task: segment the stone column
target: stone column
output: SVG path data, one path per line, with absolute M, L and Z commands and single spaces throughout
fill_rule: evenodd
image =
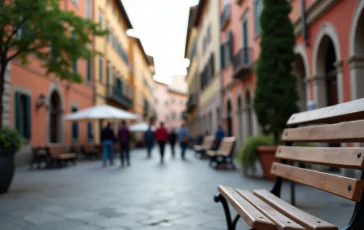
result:
M 11 62 L 9 62 L 6 68 L 5 76 L 4 81 L 4 90 L 2 99 L 3 107 L 3 121 L 2 119 L 3 125 L 4 127 L 12 125 L 10 123 L 10 115 L 11 105 L 10 101 L 11 97 Z
M 343 74 L 342 69 L 343 61 L 341 60 L 336 62 L 335 61 L 334 65 L 336 68 L 337 76 L 336 74 L 337 80 L 337 85 L 338 99 L 338 103 L 343 103 L 344 101 L 344 97 L 343 80 Z
M 318 108 L 325 107 L 327 104 L 326 91 L 326 87 L 325 76 L 321 75 L 316 75 L 311 78 L 311 79 L 314 83 L 314 99 L 316 102 L 316 108 Z
M 351 99 L 353 100 L 361 98 L 364 98 L 364 90 L 362 86 L 364 85 L 364 55 L 355 55 L 350 57 L 349 57 L 347 61 L 348 61 L 350 70 L 350 74 L 351 94 Z

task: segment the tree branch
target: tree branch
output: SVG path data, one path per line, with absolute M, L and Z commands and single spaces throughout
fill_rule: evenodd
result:
M 16 25 L 18 26 L 15 26 L 12 32 L 8 37 L 4 44 L 4 53 L 7 53 L 10 47 L 9 46 L 10 41 L 11 41 L 14 36 L 20 29 L 31 16 L 32 15 L 32 11 L 31 10 L 27 16 L 22 18 L 22 20 Z
M 46 45 L 42 44 L 40 44 L 40 45 L 32 47 L 33 48 L 27 48 L 30 46 L 26 46 L 22 48 L 21 48 L 16 52 L 12 55 L 6 58 L 6 61 L 9 61 L 13 59 L 19 55 L 24 52 L 33 52 L 39 49 L 46 47 Z

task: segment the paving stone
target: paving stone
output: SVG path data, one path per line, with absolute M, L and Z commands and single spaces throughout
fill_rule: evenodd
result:
M 145 159 L 145 150 L 133 150 L 131 154 L 132 167 L 119 168 L 119 160 L 114 167 L 101 168 L 101 161 L 90 161 L 80 162 L 75 166 L 54 170 L 28 170 L 26 166 L 18 168 L 11 187 L 8 193 L 0 196 L 0 229 L 17 230 L 97 230 L 103 229 L 152 230 L 183 230 L 187 229 L 202 230 L 226 229 L 225 217 L 221 203 L 216 203 L 212 200 L 217 191 L 217 184 L 223 184 L 244 189 L 252 189 L 259 188 L 270 189 L 273 183 L 269 181 L 242 177 L 240 171 L 220 171 L 210 168 L 207 161 L 195 159 L 189 150 L 188 162 L 181 161 L 179 157 L 171 160 L 170 150 L 167 146 L 165 164 L 161 165 L 155 148 L 152 159 Z M 297 185 L 296 197 L 298 206 L 304 210 L 314 215 L 339 226 L 345 226 L 350 219 L 353 209 L 353 203 L 339 197 L 305 186 Z M 289 183 L 283 185 L 282 198 L 289 201 Z M 243 221 L 239 220 L 237 229 L 250 229 Z M 233 217 L 236 212 L 230 208 Z

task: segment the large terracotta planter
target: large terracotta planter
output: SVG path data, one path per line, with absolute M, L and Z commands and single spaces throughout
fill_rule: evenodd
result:
M 15 161 L 14 159 L 15 151 L 5 150 L 0 149 L 0 194 L 5 193 L 7 192 L 11 184 L 14 175 L 15 169 Z
M 259 156 L 260 161 L 263 172 L 264 178 L 271 180 L 273 180 L 277 177 L 270 173 L 271 167 L 273 163 L 274 162 L 278 162 L 278 160 L 275 156 L 276 150 L 277 150 L 277 146 L 258 146 L 257 149 Z

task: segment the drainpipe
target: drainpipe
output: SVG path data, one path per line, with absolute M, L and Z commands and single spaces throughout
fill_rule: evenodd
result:
M 220 86 L 220 107 L 218 116 L 219 124 L 222 125 L 222 121 L 223 103 L 223 83 L 222 68 L 220 59 L 222 54 L 219 52 L 221 51 L 220 46 L 222 44 L 221 33 L 221 22 L 220 17 L 222 8 L 221 7 L 221 1 L 219 1 L 218 12 L 219 16 L 218 31 L 219 29 L 218 44 L 219 44 L 218 51 L 219 55 L 218 56 L 218 63 L 220 63 L 220 68 L 218 74 L 219 74 Z
M 305 46 L 308 47 L 310 46 L 309 39 L 309 35 L 306 21 L 307 19 L 306 20 L 306 15 L 305 8 L 306 10 L 305 4 L 305 0 L 301 0 L 301 18 L 302 28 L 302 32 L 303 38 L 305 42 Z

